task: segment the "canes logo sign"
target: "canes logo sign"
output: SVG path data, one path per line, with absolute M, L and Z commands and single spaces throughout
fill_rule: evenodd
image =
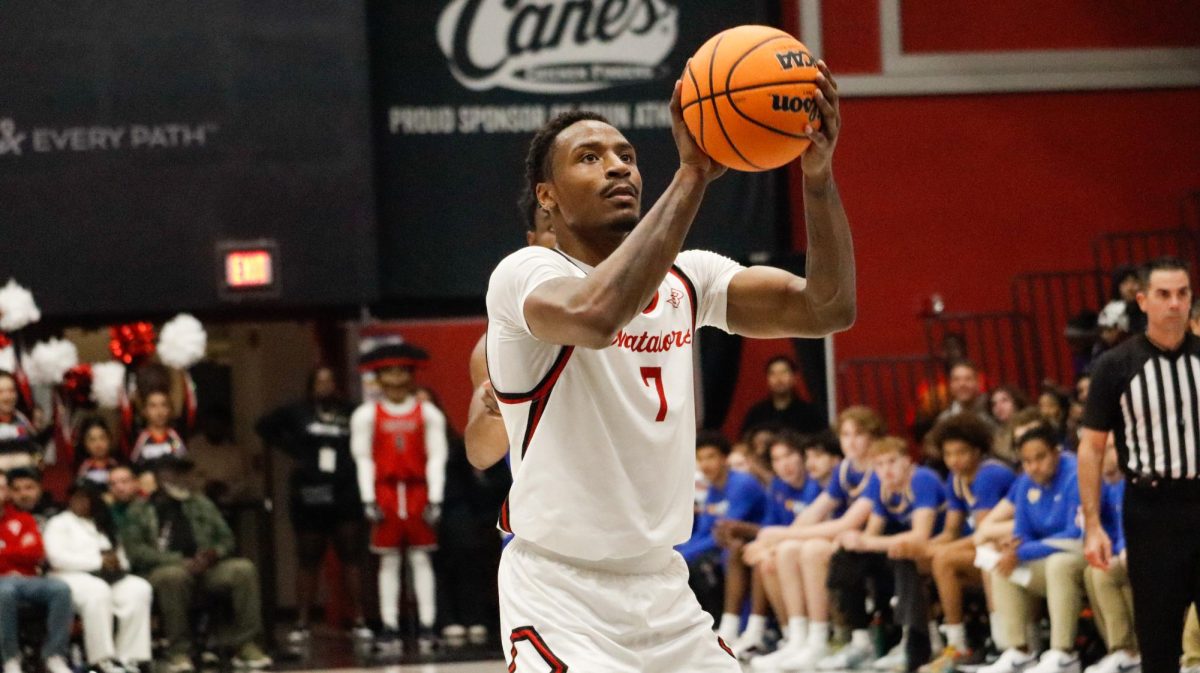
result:
M 678 36 L 678 9 L 668 0 L 451 0 L 439 16 L 436 39 L 456 80 L 469 89 L 477 91 L 499 88 L 532 93 L 580 93 L 658 79 L 667 75 L 665 61 L 673 50 Z

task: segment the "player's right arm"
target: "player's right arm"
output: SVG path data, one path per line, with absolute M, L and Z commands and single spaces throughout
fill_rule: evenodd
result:
M 684 125 L 680 103 L 681 84 L 677 81 L 671 100 L 672 132 L 680 154 L 680 166 L 666 191 L 613 253 L 584 278 L 560 277 L 542 283 L 525 300 L 522 313 L 532 335 L 542 341 L 554 344 L 601 349 L 610 345 L 617 331 L 626 325 L 645 307 L 676 259 L 700 205 L 708 183 L 726 170 L 702 152 Z
M 470 404 L 464 438 L 469 462 L 477 469 L 485 470 L 503 459 L 508 450 L 508 436 L 498 408 L 498 404 L 488 378 L 485 352 L 486 336 L 482 336 L 471 353 L 469 366 L 474 392 Z

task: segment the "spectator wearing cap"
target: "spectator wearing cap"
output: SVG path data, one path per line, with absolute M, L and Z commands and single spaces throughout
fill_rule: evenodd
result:
M 134 501 L 129 505 L 121 538 L 133 570 L 148 579 L 154 589 L 163 619 L 163 629 L 168 642 L 169 670 L 173 673 L 184 673 L 194 669 L 189 657 L 191 628 L 189 616 L 195 590 L 227 594 L 233 604 L 233 621 L 220 644 L 235 648 L 234 665 L 240 668 L 264 668 L 272 663 L 256 642 L 262 635 L 260 587 L 257 570 L 250 560 L 233 557 L 234 541 L 232 532 L 211 500 L 192 491 L 186 477 L 191 465 L 187 459 L 168 455 L 157 459 L 155 470 L 159 489 L 145 501 Z
M 1101 354 L 1122 342 L 1131 334 L 1130 327 L 1130 319 L 1127 302 L 1120 300 L 1113 300 L 1102 309 L 1097 319 L 1098 337 L 1093 349 L 1092 357 L 1093 361 Z

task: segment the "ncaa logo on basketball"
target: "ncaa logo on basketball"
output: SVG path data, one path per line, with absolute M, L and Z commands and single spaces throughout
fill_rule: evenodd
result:
M 437 41 L 456 80 L 468 89 L 479 91 L 497 88 L 533 93 L 580 93 L 659 79 L 668 75 L 665 63 L 678 38 L 678 9 L 667 0 L 451 0 L 438 18 Z
M 814 67 L 816 64 L 814 59 L 805 51 L 783 51 L 775 53 L 775 57 L 780 65 L 781 70 L 790 70 L 797 67 Z

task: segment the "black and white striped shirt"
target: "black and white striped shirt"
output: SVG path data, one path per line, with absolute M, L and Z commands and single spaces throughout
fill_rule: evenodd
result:
M 1114 433 L 1121 467 L 1128 476 L 1158 479 L 1194 479 L 1200 476 L 1200 339 L 1189 333 L 1175 351 L 1165 351 L 1157 347 L 1143 334 L 1135 336 L 1105 353 L 1095 361 L 1083 425 L 1091 429 Z

